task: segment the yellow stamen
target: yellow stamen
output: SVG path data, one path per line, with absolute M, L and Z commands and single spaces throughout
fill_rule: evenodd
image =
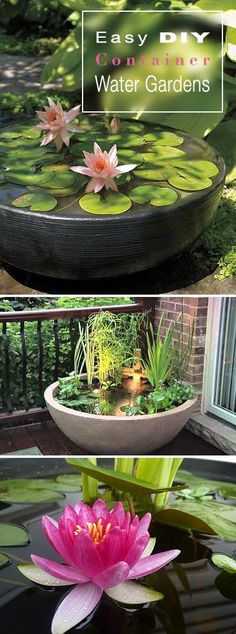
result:
M 105 529 L 102 522 L 102 518 L 98 518 L 100 519 L 96 522 L 98 523 L 92 522 L 87 522 L 86 524 L 88 533 L 94 543 L 94 544 L 98 545 L 103 542 L 105 538 L 108 534 L 110 530 L 111 526 L 111 522 L 107 524 L 106 528 Z M 79 534 L 82 529 L 80 525 L 76 525 L 74 532 L 75 535 Z

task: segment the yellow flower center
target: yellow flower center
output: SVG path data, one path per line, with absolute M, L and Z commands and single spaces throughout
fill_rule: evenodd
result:
M 87 527 L 87 531 L 95 545 L 102 543 L 109 532 L 111 527 L 111 523 L 108 523 L 105 528 L 103 525 L 101 517 L 97 522 L 98 523 L 87 522 L 86 525 Z M 74 534 L 77 535 L 81 532 L 82 528 L 80 525 L 76 525 L 75 529 Z
M 102 157 L 99 157 L 96 161 L 96 170 L 100 172 L 107 166 L 107 162 L 106 158 L 105 158 L 101 156 Z

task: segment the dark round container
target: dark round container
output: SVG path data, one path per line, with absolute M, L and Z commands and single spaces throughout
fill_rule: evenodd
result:
M 205 142 L 191 137 L 185 133 L 176 131 L 184 138 L 188 158 L 212 161 L 218 166 L 219 172 L 212 180 L 212 185 L 199 191 L 178 191 L 179 199 L 173 204 L 154 208 L 150 203 L 141 205 L 135 203 L 129 211 L 118 215 L 94 215 L 83 211 L 77 203 L 67 211 L 60 212 L 60 208 L 50 212 L 34 212 L 12 206 L 6 188 L 0 189 L 0 259 L 17 268 L 44 276 L 63 279 L 88 279 L 119 276 L 138 272 L 155 266 L 187 249 L 201 234 L 214 217 L 222 194 L 225 175 L 225 165 L 220 155 Z M 66 197 L 60 204 L 66 205 Z M 147 125 L 147 129 L 152 130 L 153 126 Z M 165 182 L 155 184 L 165 186 Z

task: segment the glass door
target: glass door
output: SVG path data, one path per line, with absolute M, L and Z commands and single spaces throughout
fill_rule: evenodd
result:
M 214 414 L 229 423 L 236 425 L 236 297 L 230 298 L 213 298 L 209 299 L 209 305 L 208 322 L 206 342 L 206 354 L 203 397 L 204 405 L 204 411 Z

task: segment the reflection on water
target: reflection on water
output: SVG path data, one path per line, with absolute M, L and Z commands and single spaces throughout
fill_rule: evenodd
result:
M 231 542 L 224 543 L 218 539 L 201 535 L 196 538 L 180 530 L 152 525 L 152 534 L 158 537 L 158 551 L 179 547 L 181 551 L 180 557 L 165 569 L 149 576 L 145 581 L 165 594 L 164 599 L 152 607 L 148 606 L 138 610 L 124 609 L 112 602 L 104 596 L 98 608 L 89 620 L 71 631 L 81 629 L 88 634 L 236 634 L 236 620 L 235 601 L 227 599 L 216 587 L 215 580 L 221 574 L 208 562 L 212 550 L 232 554 L 236 546 Z M 32 584 L 17 571 L 16 562 L 12 561 L 10 565 L 0 570 L 0 610 L 1 634 L 50 634 L 50 625 L 55 608 L 67 589 L 42 588 Z M 66 500 L 49 504 L 30 505 L 0 505 L 0 519 L 5 522 L 24 524 L 30 532 L 32 542 L 25 547 L 1 549 L 28 561 L 32 552 L 50 558 L 57 559 L 41 530 L 41 515 L 46 513 L 55 518 L 60 514 Z M 78 497 L 77 493 L 67 495 L 67 502 L 74 504 Z M 13 585 L 17 582 L 25 585 Z

